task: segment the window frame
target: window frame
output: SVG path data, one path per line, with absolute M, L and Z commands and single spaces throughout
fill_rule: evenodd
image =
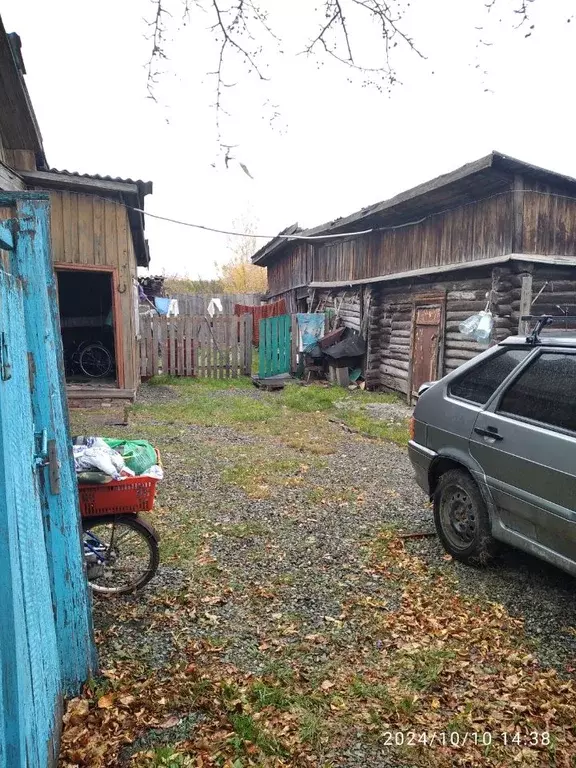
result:
M 576 356 L 576 349 L 564 347 L 555 347 L 545 348 L 537 347 L 535 355 L 529 356 L 520 369 L 515 369 L 513 377 L 507 382 L 505 387 L 499 392 L 497 398 L 493 398 L 493 408 L 491 408 L 494 414 L 510 420 L 561 434 L 569 437 L 576 438 L 576 430 L 572 430 L 535 419 L 508 412 L 501 409 L 502 402 L 507 393 L 528 370 L 530 368 L 534 366 L 543 354 L 559 354 Z
M 473 371 L 480 363 L 480 362 L 462 372 L 453 380 L 449 382 L 446 394 L 449 398 L 473 408 L 480 410 L 488 409 L 500 392 L 509 384 L 511 379 L 520 375 L 527 366 L 529 360 L 534 357 L 534 348 L 518 344 L 518 346 L 502 346 L 501 351 L 484 359 L 481 363 L 487 363 L 497 357 L 505 354 L 506 352 L 518 350 L 527 352 L 525 358 L 519 362 L 515 368 L 503 379 L 484 403 L 480 403 L 463 397 L 452 392 L 452 387 Z

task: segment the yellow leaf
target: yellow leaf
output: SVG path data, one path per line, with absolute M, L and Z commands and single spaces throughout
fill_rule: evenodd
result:
M 114 702 L 114 694 L 108 694 L 103 696 L 98 699 L 98 707 L 101 708 L 108 709 L 112 707 Z

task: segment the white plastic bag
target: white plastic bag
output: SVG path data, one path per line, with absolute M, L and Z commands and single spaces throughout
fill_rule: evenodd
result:
M 103 447 L 89 447 L 85 445 L 73 446 L 73 452 L 76 472 L 90 471 L 97 470 L 116 479 L 120 479 L 120 473 L 124 468 L 125 465 L 123 457 L 117 452 L 111 449 L 107 446 Z
M 462 321 L 459 325 L 459 332 L 464 336 L 471 339 L 474 338 L 474 333 L 480 322 L 481 316 L 480 314 L 475 314 Z
M 459 328 L 460 333 L 467 339 L 474 340 L 479 343 L 484 344 L 489 343 L 491 336 L 494 322 L 491 311 L 480 311 L 460 323 Z

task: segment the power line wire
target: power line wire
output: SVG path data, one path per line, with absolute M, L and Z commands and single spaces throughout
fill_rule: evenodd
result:
M 330 240 L 341 238 L 346 238 L 379 232 L 392 231 L 417 225 L 435 217 L 476 204 L 489 201 L 498 197 L 512 194 L 512 190 L 504 190 L 487 197 L 467 202 L 463 204 L 431 213 L 419 219 L 400 224 L 341 233 L 331 233 L 315 235 L 305 235 L 297 233 L 291 234 L 278 234 L 272 235 L 241 232 L 188 222 L 156 214 L 123 203 L 125 207 L 149 217 L 193 228 L 225 235 L 241 237 L 250 237 L 269 240 L 294 240 L 307 241 Z M 524 193 L 535 194 L 552 198 L 570 200 L 576 203 L 576 198 L 569 196 L 535 190 L 524 189 L 513 191 Z M 378 210 L 372 214 L 366 215 L 378 215 Z

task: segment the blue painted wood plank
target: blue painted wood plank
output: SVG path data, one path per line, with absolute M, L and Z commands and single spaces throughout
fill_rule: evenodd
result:
M 12 230 L 13 222 L 9 221 L 0 221 L 0 249 L 7 250 L 13 250 L 14 244 L 14 240 Z
M 41 496 L 43 508 L 45 537 L 50 569 L 50 580 L 63 691 L 70 695 L 77 693 L 81 685 L 96 668 L 95 648 L 93 643 L 90 600 L 85 575 L 81 545 L 78 494 L 68 427 L 68 417 L 62 359 L 62 345 L 57 306 L 57 291 L 50 253 L 49 202 L 35 195 L 17 197 L 18 230 L 16 248 L 11 257 L 11 271 L 21 278 L 24 288 L 24 312 L 30 369 L 33 373 L 32 390 L 32 411 L 37 431 L 48 429 L 48 439 L 55 439 L 60 461 L 60 494 L 51 493 L 47 467 L 40 470 Z
M 48 745 L 56 727 L 57 704 L 60 693 L 60 667 L 56 639 L 42 513 L 34 466 L 35 445 L 27 353 L 27 340 L 23 321 L 24 308 L 20 281 L 2 272 L 0 276 L 0 309 L 3 332 L 12 363 L 11 378 L 0 380 L 0 526 L 2 574 L 0 588 L 2 596 L 1 638 L 2 656 L 3 700 L 7 764 L 16 767 L 45 768 L 49 759 Z

